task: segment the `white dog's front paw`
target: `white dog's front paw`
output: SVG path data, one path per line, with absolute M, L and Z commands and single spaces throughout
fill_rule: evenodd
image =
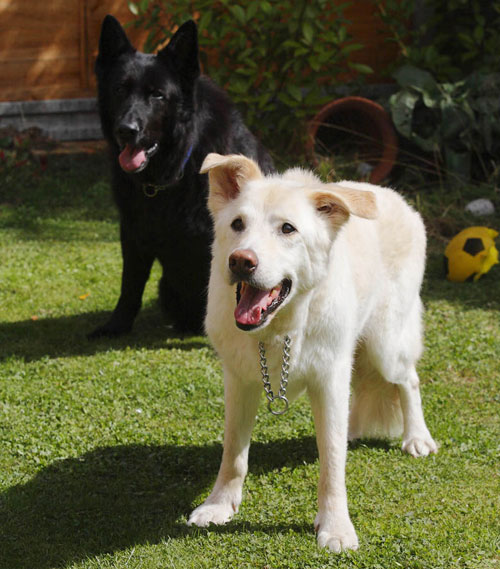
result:
M 350 519 L 339 521 L 335 523 L 322 521 L 322 516 L 318 513 L 315 523 L 315 527 L 317 534 L 317 539 L 319 547 L 326 547 L 333 552 L 338 553 L 348 550 L 357 550 L 359 545 L 356 533 Z
M 223 525 L 230 521 L 237 510 L 232 504 L 224 503 L 219 504 L 215 503 L 210 504 L 204 503 L 195 509 L 191 514 L 187 523 L 189 525 L 195 525 L 201 527 L 206 527 L 210 524 Z
M 402 446 L 402 450 L 417 458 L 427 456 L 431 453 L 437 453 L 438 448 L 435 442 L 430 435 L 418 436 L 412 437 L 404 440 Z

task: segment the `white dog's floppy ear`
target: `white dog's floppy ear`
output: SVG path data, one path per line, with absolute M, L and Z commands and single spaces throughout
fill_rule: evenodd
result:
M 209 187 L 208 208 L 213 213 L 217 211 L 227 202 L 235 198 L 239 193 L 243 185 L 250 180 L 257 179 L 262 177 L 262 173 L 259 167 L 253 160 L 241 155 L 228 155 L 224 156 L 215 153 L 211 153 L 206 156 L 201 168 L 200 173 L 208 173 L 209 177 Z
M 347 220 L 350 214 L 367 219 L 377 219 L 378 213 L 375 193 L 367 190 L 358 190 L 331 184 L 325 186 L 325 190 L 318 191 L 313 194 L 313 198 L 317 210 L 323 214 L 328 216 L 336 225 L 340 225 Z

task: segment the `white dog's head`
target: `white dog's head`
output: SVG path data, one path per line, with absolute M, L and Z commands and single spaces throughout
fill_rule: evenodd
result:
M 312 289 L 326 275 L 331 247 L 336 235 L 351 215 L 372 219 L 377 216 L 375 196 L 372 192 L 341 187 L 333 184 L 324 184 L 312 174 L 299 169 L 288 170 L 283 176 L 276 175 L 264 176 L 255 162 L 245 156 L 209 154 L 202 165 L 201 173 L 209 172 L 209 190 L 208 207 L 214 220 L 215 234 L 213 249 L 214 260 L 213 269 L 221 272 L 228 284 L 235 285 L 237 302 L 234 314 L 236 325 L 241 329 L 250 331 L 267 326 L 275 315 L 289 305 L 295 296 Z

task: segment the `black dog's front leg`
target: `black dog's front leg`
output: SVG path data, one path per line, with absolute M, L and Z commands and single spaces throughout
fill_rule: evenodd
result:
M 154 255 L 140 250 L 134 241 L 125 239 L 122 234 L 122 249 L 123 265 L 120 298 L 109 320 L 104 324 L 98 327 L 88 335 L 89 340 L 103 336 L 117 336 L 131 331 L 135 319 L 141 307 L 144 289 L 149 276 L 154 259 Z

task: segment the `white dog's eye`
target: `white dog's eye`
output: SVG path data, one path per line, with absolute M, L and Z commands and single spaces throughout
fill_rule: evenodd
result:
M 284 223 L 281 228 L 282 233 L 284 234 L 288 234 L 292 233 L 296 231 L 296 228 L 289 223 Z
M 234 231 L 239 232 L 243 231 L 245 227 L 243 221 L 240 217 L 236 218 L 235 218 L 231 224 L 231 227 Z

